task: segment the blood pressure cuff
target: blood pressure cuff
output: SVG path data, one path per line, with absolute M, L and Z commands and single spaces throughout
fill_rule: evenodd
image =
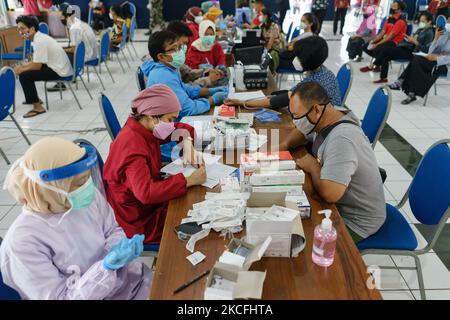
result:
M 282 91 L 274 92 L 271 94 L 273 95 L 270 99 L 270 106 L 271 108 L 276 109 L 286 107 L 289 105 L 289 97 L 287 89 Z

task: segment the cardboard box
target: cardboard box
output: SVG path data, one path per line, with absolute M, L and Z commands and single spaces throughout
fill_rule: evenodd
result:
M 310 218 L 311 214 L 311 207 L 307 197 L 304 191 L 300 191 L 302 192 L 287 192 L 287 194 L 285 200 L 285 205 L 286 207 L 291 209 L 298 210 L 302 219 L 305 219 Z
M 263 256 L 272 239 L 269 237 L 265 237 L 267 238 L 257 245 L 250 244 L 239 239 L 233 238 L 228 245 L 226 250 L 215 265 L 208 276 L 204 296 L 205 300 L 221 300 L 244 299 L 261 299 L 264 280 L 267 272 L 247 271 L 252 263 L 260 260 Z
M 306 244 L 306 240 L 299 211 L 275 205 L 270 208 L 247 208 L 246 215 L 246 241 L 253 244 L 258 243 L 270 236 L 272 239 L 269 246 L 265 252 L 264 256 L 269 257 L 297 257 L 299 253 L 303 250 Z M 265 218 L 270 214 L 271 210 L 276 210 L 281 212 L 277 219 L 269 219 Z
M 299 170 L 289 170 L 285 171 L 266 171 L 252 174 L 249 178 L 250 185 L 255 186 L 282 185 L 302 185 L 304 182 L 305 176 L 303 171 Z

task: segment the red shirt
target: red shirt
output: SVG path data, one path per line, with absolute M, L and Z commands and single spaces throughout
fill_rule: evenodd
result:
M 440 8 L 444 8 L 449 5 L 450 5 L 450 0 L 448 0 L 446 5 L 443 4 L 446 2 L 442 2 L 439 0 L 433 0 L 435 1 L 430 1 L 432 2 L 428 5 L 428 9 L 427 10 L 434 15 L 437 11 Z
M 186 60 L 185 64 L 194 69 L 198 69 L 200 64 L 205 64 L 209 62 L 211 64 L 215 67 L 219 65 L 225 65 L 225 55 L 223 51 L 222 47 L 219 43 L 215 42 L 210 51 L 199 51 L 196 47 L 192 46 L 189 49 L 186 56 Z
M 394 38 L 391 41 L 395 42 L 395 44 L 399 44 L 404 38 L 406 34 L 407 30 L 407 26 L 406 22 L 402 19 L 398 19 L 400 15 L 401 14 L 398 14 L 394 17 L 397 19 L 395 23 L 389 22 L 389 18 L 384 25 L 383 30 L 385 31 L 385 35 L 394 34 Z
M 258 11 L 255 17 L 252 21 L 252 24 L 255 26 L 260 26 L 261 24 L 261 23 L 260 19 L 259 19 L 262 14 L 262 12 L 260 11 Z
M 193 36 L 189 37 L 189 41 L 187 45 L 188 50 L 189 49 L 192 43 L 199 38 L 199 26 L 197 23 L 188 21 L 187 20 L 186 24 L 189 28 L 193 34 Z
M 350 0 L 335 0 L 335 8 L 341 8 L 339 9 L 348 8 L 350 5 Z
M 136 234 L 145 234 L 144 244 L 156 244 L 160 242 L 163 230 L 169 201 L 183 195 L 187 192 L 185 177 L 181 173 L 163 180 L 160 173 L 161 165 L 161 159 L 160 144 L 167 142 L 156 138 L 151 132 L 146 129 L 135 119 L 129 118 L 127 122 L 111 145 L 109 154 L 104 167 L 104 181 L 106 186 L 107 200 L 114 210 L 117 222 L 122 227 L 129 238 Z M 187 124 L 175 123 L 176 128 L 182 128 L 188 130 L 191 136 L 194 137 L 194 129 Z
M 39 16 L 41 15 L 38 4 L 37 0 L 22 0 L 24 11 L 24 15 L 30 15 Z

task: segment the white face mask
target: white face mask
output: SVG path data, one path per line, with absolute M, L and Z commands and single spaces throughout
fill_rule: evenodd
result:
M 301 30 L 305 30 L 306 28 L 306 24 L 303 22 L 301 22 L 299 26 L 299 27 Z
M 112 21 L 113 20 L 113 16 L 111 12 L 109 13 L 109 17 Z
M 194 20 L 196 24 L 200 24 L 203 20 L 203 16 L 195 16 Z
M 298 58 L 299 57 L 295 57 L 295 59 L 293 61 L 293 65 L 296 70 L 300 72 L 304 71 L 303 70 L 303 68 Z

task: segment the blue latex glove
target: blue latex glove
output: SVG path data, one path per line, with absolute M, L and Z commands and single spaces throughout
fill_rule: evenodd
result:
M 228 91 L 224 92 L 218 92 L 213 95 L 212 98 L 216 106 L 219 105 L 223 104 L 223 102 L 228 96 Z
M 212 95 L 213 95 L 219 92 L 227 92 L 228 94 L 228 87 L 224 86 L 221 86 L 217 87 L 209 88 L 209 94 Z
M 136 258 L 140 256 L 143 250 L 143 245 L 144 235 L 136 235 L 130 239 L 126 238 L 122 239 L 119 243 L 112 247 L 108 253 L 105 257 L 103 261 L 103 265 L 106 269 L 111 270 L 117 270 L 127 265 Z
M 210 64 L 206 63 L 207 64 L 200 64 L 199 67 L 201 69 L 214 69 L 214 66 Z

